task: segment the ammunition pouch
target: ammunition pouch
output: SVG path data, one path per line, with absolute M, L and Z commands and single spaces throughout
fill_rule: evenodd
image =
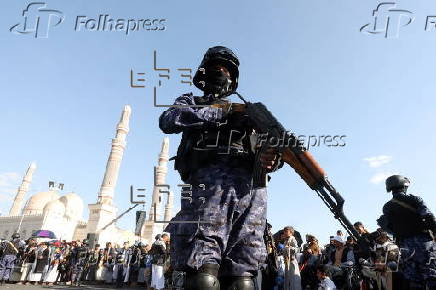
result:
M 213 146 L 202 144 L 204 136 L 201 132 L 195 132 L 191 133 L 185 132 L 182 137 L 175 159 L 174 167 L 179 173 L 183 182 L 188 182 L 193 172 L 194 172 L 202 168 L 208 167 L 214 164 L 224 164 L 230 167 L 245 168 L 251 171 L 254 165 L 254 155 L 241 143 L 231 143 L 227 140 L 225 144 L 222 140 L 216 140 L 216 146 Z

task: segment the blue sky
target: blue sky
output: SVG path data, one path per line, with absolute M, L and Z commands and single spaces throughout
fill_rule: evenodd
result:
M 333 183 L 346 200 L 345 211 L 351 221 L 361 220 L 373 231 L 383 204 L 391 197 L 384 190 L 383 176 L 397 172 L 409 176 L 412 181 L 410 192 L 419 194 L 434 212 L 436 205 L 434 186 L 436 156 L 434 79 L 436 31 L 425 31 L 426 16 L 436 14 L 436 4 L 432 1 L 397 1 L 398 8 L 413 12 L 414 22 L 401 28 L 399 37 L 391 39 L 359 32 L 360 27 L 372 21 L 372 12 L 380 1 L 276 1 L 272 4 L 262 1 L 118 1 L 47 1 L 47 7 L 61 11 L 65 19 L 61 24 L 50 29 L 48 39 L 10 33 L 10 27 L 23 21 L 21 14 L 30 1 L 3 1 L 0 27 L 2 76 L 1 81 L 0 127 L 2 134 L 0 157 L 0 211 L 7 214 L 22 175 L 31 161 L 36 161 L 38 165 L 29 195 L 47 189 L 48 180 L 53 179 L 65 183 L 65 193 L 73 190 L 81 196 L 86 204 L 95 202 L 120 113 L 125 103 L 132 106 L 131 124 L 115 196 L 120 212 L 129 207 L 129 185 L 146 187 L 151 193 L 154 167 L 164 134 L 158 129 L 158 118 L 163 109 L 153 107 L 152 91 L 158 79 L 153 67 L 153 51 L 157 50 L 159 67 L 169 67 L 171 78 L 158 90 L 159 102 L 168 103 L 184 92 L 200 93 L 195 87 L 180 83 L 178 68 L 196 69 L 206 49 L 216 45 L 224 45 L 233 49 L 241 60 L 239 92 L 249 100 L 264 102 L 288 130 L 307 135 L 346 135 L 346 146 L 338 148 L 322 146 L 310 149 Z M 301 232 L 314 234 L 324 241 L 340 227 L 320 200 L 288 166 L 273 174 L 269 189 L 268 218 L 276 230 L 286 225 L 292 225 Z M 135 31 L 128 34 L 118 31 L 74 31 L 76 16 L 97 17 L 106 14 L 115 19 L 165 19 L 166 30 L 160 31 Z M 146 73 L 145 88 L 130 88 L 130 71 Z M 177 208 L 180 194 L 176 186 L 180 181 L 170 162 L 168 182 L 176 193 Z M 134 229 L 134 213 L 120 219 L 119 226 Z M 180 136 L 170 135 L 171 156 L 175 154 Z

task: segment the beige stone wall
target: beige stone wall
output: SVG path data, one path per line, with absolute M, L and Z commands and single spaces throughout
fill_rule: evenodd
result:
M 80 221 L 77 225 L 73 236 L 73 240 L 80 240 L 82 241 L 87 238 L 87 230 L 86 232 L 87 227 L 87 223 L 83 221 Z
M 34 231 L 42 229 L 42 227 L 44 220 L 44 215 L 31 215 L 29 216 L 24 216 L 19 233 L 20 233 L 22 239 L 26 239 L 30 237 Z M 11 217 L 5 216 L 7 217 L 0 217 L 0 237 L 3 238 L 10 239 L 12 234 L 17 230 L 22 216 L 9 216 Z

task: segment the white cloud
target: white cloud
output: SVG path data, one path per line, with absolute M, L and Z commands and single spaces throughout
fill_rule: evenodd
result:
M 378 184 L 385 181 L 388 177 L 395 174 L 396 173 L 390 172 L 380 172 L 378 173 L 377 173 L 370 178 L 370 182 L 373 184 Z
M 392 156 L 384 155 L 378 155 L 380 156 L 375 156 L 364 158 L 363 160 L 367 162 L 370 167 L 375 168 L 381 167 L 381 166 L 390 162 L 391 162 L 392 158 Z

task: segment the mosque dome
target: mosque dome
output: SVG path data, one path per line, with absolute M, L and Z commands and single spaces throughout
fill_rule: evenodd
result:
M 24 209 L 24 214 L 27 215 L 38 214 L 42 214 L 45 206 L 50 202 L 58 199 L 59 195 L 57 191 L 55 190 L 51 190 L 44 192 L 40 192 L 34 195 L 28 200 Z
M 64 203 L 63 203 L 58 199 L 56 200 L 54 200 L 46 204 L 43 211 L 45 215 L 46 214 L 48 213 L 61 217 L 63 217 L 65 214 L 66 209 Z
M 80 196 L 73 192 L 71 192 L 59 198 L 59 201 L 64 204 L 65 208 L 65 214 L 68 218 L 77 220 L 82 218 L 84 207 L 82 198 Z

